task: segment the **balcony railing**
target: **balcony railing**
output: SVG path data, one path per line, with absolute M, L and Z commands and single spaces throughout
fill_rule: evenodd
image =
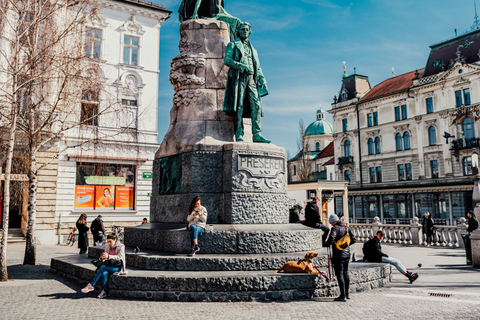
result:
M 451 149 L 454 150 L 470 148 L 476 147 L 480 147 L 480 138 L 462 138 L 454 140 L 450 143 L 452 144 Z
M 315 180 L 322 179 L 324 180 L 327 179 L 327 172 L 328 171 L 324 170 L 320 172 L 317 172 L 313 173 L 313 177 Z
M 347 157 L 339 157 L 338 159 L 338 163 L 336 164 L 340 165 L 345 164 L 349 164 L 354 162 L 354 160 L 353 156 L 349 156 Z

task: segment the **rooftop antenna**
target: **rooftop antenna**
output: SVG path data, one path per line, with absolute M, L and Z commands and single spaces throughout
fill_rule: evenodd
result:
M 480 23 L 479 18 L 477 14 L 476 4 L 476 0 L 474 0 L 475 14 L 474 18 L 474 22 L 470 29 L 470 31 L 474 31 L 480 29 Z
M 356 74 L 356 67 L 354 67 L 354 74 Z
M 392 77 L 396 76 L 395 75 L 395 70 L 393 66 L 392 68 Z
M 454 29 L 455 35 L 456 38 L 457 36 L 457 29 Z

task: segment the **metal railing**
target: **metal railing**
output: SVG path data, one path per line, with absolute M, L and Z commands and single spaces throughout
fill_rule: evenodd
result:
M 338 160 L 337 164 L 339 165 L 343 164 L 347 164 L 352 163 L 354 162 L 354 158 L 353 156 L 349 156 L 347 157 L 339 157 Z

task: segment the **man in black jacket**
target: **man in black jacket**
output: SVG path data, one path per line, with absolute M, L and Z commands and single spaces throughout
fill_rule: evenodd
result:
M 323 231 L 322 242 L 325 242 L 326 238 L 327 237 L 330 230 L 328 227 L 322 224 L 321 219 L 320 211 L 318 205 L 319 201 L 320 201 L 318 197 L 314 197 L 311 202 L 308 202 L 305 208 L 305 225 L 314 228 L 318 228 L 322 230 Z
M 478 228 L 479 224 L 477 220 L 473 211 L 468 211 L 467 214 L 467 234 L 463 236 L 465 246 L 466 254 L 467 265 L 472 265 L 472 252 L 470 236 L 471 232 L 472 232 Z
M 344 222 L 340 221 L 336 214 L 329 215 L 329 222 L 332 226 L 328 240 L 323 244 L 325 247 L 332 246 L 332 261 L 335 272 L 341 293 L 340 296 L 334 299 L 336 301 L 340 301 L 344 302 L 348 299 L 350 299 L 349 294 L 349 287 L 350 281 L 348 273 L 348 267 L 350 259 L 350 246 L 348 246 L 342 250 L 338 249 L 335 243 L 345 235 L 348 227 L 348 232 L 351 240 L 350 245 L 354 244 L 356 240 L 352 231 Z
M 380 241 L 385 237 L 385 231 L 379 230 L 375 236 L 371 239 L 364 243 L 363 248 L 364 260 L 370 262 L 379 262 L 388 263 L 394 265 L 398 270 L 400 272 L 407 277 L 410 281 L 411 284 L 418 278 L 418 274 L 410 272 L 406 269 L 398 259 L 393 258 L 389 258 L 387 254 L 383 253 L 381 250 L 381 246 Z
M 105 233 L 102 217 L 101 215 L 97 215 L 99 216 L 93 221 L 92 221 L 90 229 L 92 233 L 94 239 L 94 243 L 95 245 L 99 245 L 103 244 L 103 237 Z

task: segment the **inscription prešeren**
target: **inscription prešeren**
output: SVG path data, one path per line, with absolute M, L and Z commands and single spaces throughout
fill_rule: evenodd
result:
M 285 163 L 283 158 L 275 157 L 271 157 L 251 155 L 246 155 L 238 154 L 238 171 L 246 171 L 250 173 L 254 177 L 270 178 L 274 178 L 280 173 L 285 173 Z

